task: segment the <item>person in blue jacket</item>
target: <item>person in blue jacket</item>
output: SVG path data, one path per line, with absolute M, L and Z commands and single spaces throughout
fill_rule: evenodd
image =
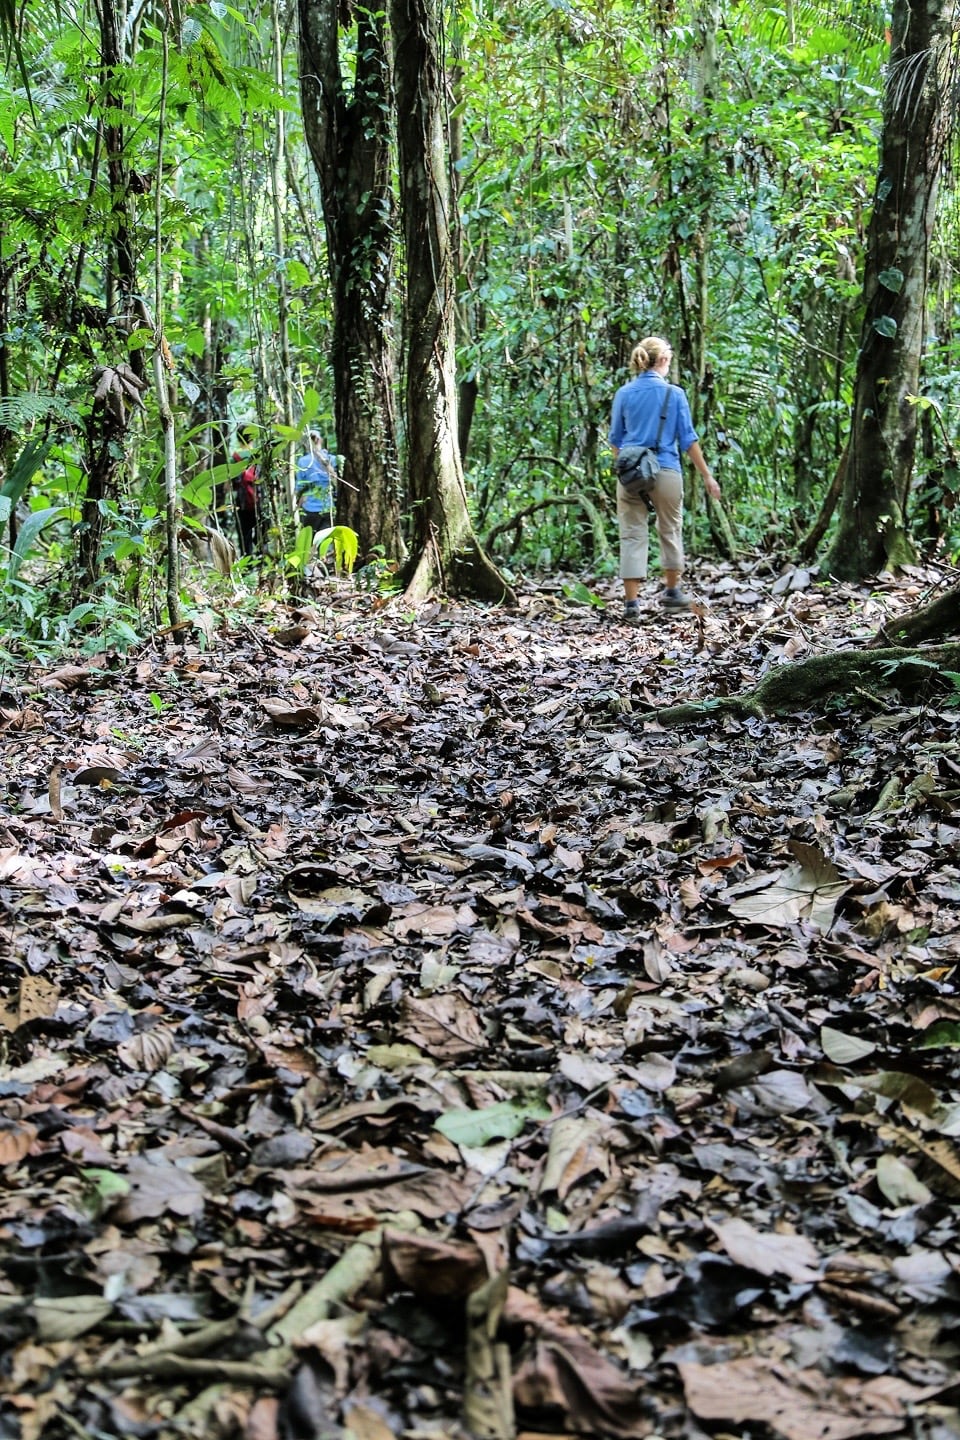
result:
M 322 436 L 316 431 L 309 431 L 309 451 L 297 460 L 296 486 L 302 526 L 311 528 L 315 533 L 333 526 L 334 490 L 337 478 L 336 457 L 324 448 Z
M 719 499 L 720 488 L 703 456 L 684 392 L 667 381 L 673 351 L 667 341 L 659 336 L 649 336 L 636 345 L 630 358 L 635 377 L 615 392 L 608 440 L 615 456 L 626 445 L 653 446 L 656 441 L 661 410 L 668 388 L 669 396 L 658 452 L 661 469 L 650 497 L 655 516 L 665 585 L 659 601 L 669 611 L 687 611 L 691 602 L 679 587 L 684 565 L 682 526 L 683 484 L 679 455 L 684 451 L 702 478 L 708 495 Z M 624 621 L 636 624 L 640 619 L 639 591 L 648 571 L 648 505 L 643 498 L 632 499 L 617 481 L 617 511 L 620 540 L 620 570 L 624 591 Z

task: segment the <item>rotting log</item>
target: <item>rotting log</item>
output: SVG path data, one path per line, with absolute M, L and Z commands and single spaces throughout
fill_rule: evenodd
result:
M 866 650 L 842 650 L 810 657 L 802 662 L 782 664 L 769 671 L 754 689 L 738 695 L 717 697 L 668 707 L 655 712 L 651 718 L 664 725 L 695 723 L 721 714 L 762 717 L 797 713 L 830 699 L 864 694 L 874 696 L 892 689 L 913 697 L 928 692 L 934 679 L 942 672 L 960 670 L 960 642 L 938 646 L 918 649 L 897 646 Z

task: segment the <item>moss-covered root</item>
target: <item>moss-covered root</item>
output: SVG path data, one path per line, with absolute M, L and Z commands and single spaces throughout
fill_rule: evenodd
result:
M 960 585 L 955 585 L 926 605 L 887 622 L 878 634 L 874 643 L 878 645 L 915 645 L 927 641 L 960 634 Z
M 752 692 L 668 707 L 656 712 L 655 720 L 664 725 L 696 723 L 723 713 L 760 716 L 791 714 L 815 707 L 830 698 L 853 698 L 859 693 L 873 695 L 891 688 L 908 695 L 922 694 L 939 671 L 960 671 L 960 643 L 922 649 L 895 647 L 871 650 L 846 650 L 815 656 L 796 664 L 783 664 L 771 670 Z

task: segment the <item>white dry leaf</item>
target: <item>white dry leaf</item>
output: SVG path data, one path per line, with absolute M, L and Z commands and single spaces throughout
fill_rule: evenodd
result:
M 572 1186 L 586 1175 L 596 1173 L 609 1175 L 609 1158 L 604 1147 L 599 1141 L 597 1120 L 595 1116 L 563 1116 L 550 1126 L 550 1139 L 546 1167 L 539 1187 L 541 1194 L 555 1192 L 561 1201 L 565 1198 Z
M 876 1178 L 878 1187 L 891 1205 L 895 1207 L 928 1204 L 932 1198 L 931 1192 L 906 1162 L 894 1155 L 887 1154 L 879 1156 L 876 1167 Z
M 663 1093 L 674 1085 L 676 1078 L 676 1068 L 674 1062 L 668 1057 L 652 1051 L 642 1060 L 630 1066 L 627 1073 L 643 1088 L 654 1093 Z
M 872 1054 L 877 1048 L 875 1043 L 823 1025 L 820 1032 L 820 1042 L 825 1056 L 835 1064 L 842 1066 L 849 1065 Z
M 661 984 L 668 978 L 672 971 L 672 957 L 655 936 L 649 941 L 643 945 L 643 959 L 644 969 L 649 979 L 657 984 Z
M 791 842 L 790 848 L 796 859 L 771 884 L 730 903 L 730 911 L 739 918 L 774 927 L 792 926 L 801 920 L 811 921 L 822 931 L 828 930 L 832 924 L 837 903 L 851 885 L 842 880 L 836 868 L 817 847 L 799 842 Z
M 113 1304 L 101 1295 L 78 1294 L 74 1295 L 51 1297 L 37 1297 L 33 1302 L 32 1309 L 37 1328 L 37 1337 L 44 1345 L 73 1340 L 93 1329 L 109 1316 L 113 1309 Z
M 321 715 L 318 707 L 299 704 L 290 704 L 277 700 L 261 700 L 261 707 L 273 723 L 281 728 L 310 728 L 320 723 Z
M 459 1145 L 460 1156 L 468 1169 L 487 1177 L 492 1177 L 505 1167 L 509 1159 L 512 1143 L 510 1139 L 482 1146 Z
M 608 1063 L 575 1055 L 570 1053 L 566 1053 L 560 1057 L 558 1068 L 561 1074 L 574 1085 L 586 1092 L 594 1092 L 612 1083 L 618 1076 L 618 1068 Z
M 803 1076 L 797 1072 L 780 1069 L 770 1071 L 738 1089 L 729 1091 L 730 1098 L 738 1104 L 738 1097 L 744 1097 L 766 1112 L 775 1115 L 794 1114 L 810 1107 L 819 1105 L 819 1098 L 809 1086 Z
M 185 1218 L 201 1214 L 205 1204 L 205 1193 L 202 1184 L 187 1171 L 175 1166 L 162 1163 L 154 1165 L 145 1157 L 135 1157 L 129 1164 L 126 1177 L 130 1190 L 116 1201 L 111 1217 L 119 1224 L 135 1224 L 144 1219 L 152 1219 L 168 1213 Z
M 193 768 L 202 769 L 219 760 L 220 752 L 220 739 L 215 733 L 206 736 L 193 747 L 170 757 L 171 763 L 182 768 Z
M 269 784 L 262 780 L 258 780 L 247 772 L 235 766 L 228 766 L 227 771 L 227 780 L 232 789 L 239 794 L 255 794 L 270 788 Z

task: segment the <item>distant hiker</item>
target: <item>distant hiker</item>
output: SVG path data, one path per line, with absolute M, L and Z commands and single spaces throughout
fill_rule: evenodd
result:
M 296 488 L 302 525 L 316 532 L 330 528 L 333 524 L 334 492 L 337 479 L 336 457 L 325 448 L 321 435 L 315 431 L 309 431 L 309 450 L 297 460 Z
M 654 335 L 641 341 L 631 353 L 631 367 L 636 377 L 621 387 L 614 397 L 609 439 L 618 473 L 632 489 L 633 475 L 622 467 L 642 450 L 654 449 L 659 466 L 651 490 L 631 495 L 618 477 L 617 510 L 620 539 L 620 572 L 624 589 L 624 622 L 638 623 L 640 615 L 638 598 L 641 582 L 646 579 L 648 562 L 648 518 L 651 508 L 655 515 L 665 587 L 658 598 L 667 611 L 681 612 L 690 609 L 690 599 L 678 587 L 684 564 L 682 527 L 683 484 L 679 452 L 685 452 L 702 478 L 708 495 L 718 500 L 721 489 L 704 459 L 683 390 L 669 384 L 667 377 L 673 352 L 667 340 Z
M 240 446 L 233 452 L 232 459 L 235 464 L 243 467 L 232 479 L 233 495 L 240 554 L 245 557 L 254 554 L 262 548 L 262 499 L 260 489 L 260 472 L 253 445 L 255 436 L 251 426 L 240 433 Z

